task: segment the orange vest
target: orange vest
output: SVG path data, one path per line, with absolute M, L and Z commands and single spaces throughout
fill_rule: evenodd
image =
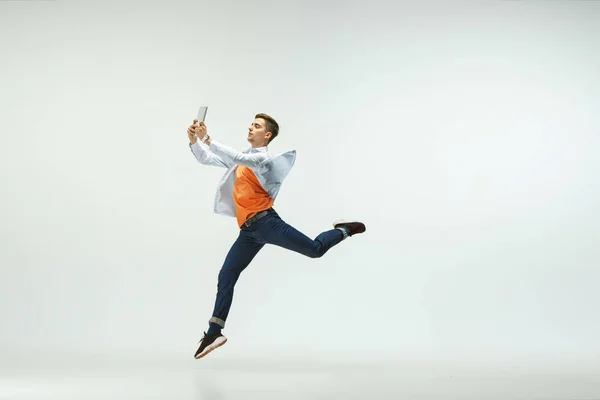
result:
M 270 198 L 268 194 L 260 184 L 256 176 L 249 167 L 238 165 L 235 172 L 236 177 L 233 189 L 233 198 L 236 209 L 236 214 L 238 225 L 240 228 L 246 220 L 259 212 L 267 209 L 274 205 L 274 200 Z

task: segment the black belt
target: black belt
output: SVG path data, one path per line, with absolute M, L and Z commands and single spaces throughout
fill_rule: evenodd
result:
M 268 214 L 269 212 L 274 211 L 272 207 L 268 209 L 260 212 L 256 214 L 252 217 L 246 220 L 243 225 L 247 227 L 251 226 L 253 223 L 259 220 Z

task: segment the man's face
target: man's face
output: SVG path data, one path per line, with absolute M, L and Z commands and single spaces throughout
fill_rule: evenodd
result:
M 270 131 L 267 135 L 266 126 L 266 121 L 261 118 L 256 118 L 253 122 L 249 128 L 248 135 L 248 141 L 254 145 L 261 146 L 261 147 L 266 145 L 270 136 L 271 136 Z

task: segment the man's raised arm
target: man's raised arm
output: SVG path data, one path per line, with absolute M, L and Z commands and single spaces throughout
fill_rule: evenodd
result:
M 243 153 L 226 146 L 216 141 L 211 140 L 209 147 L 214 154 L 220 156 L 225 159 L 231 160 L 235 164 L 249 167 L 250 168 L 258 168 L 269 158 L 268 154 L 263 152 L 251 153 Z
M 197 126 L 193 126 L 195 135 L 197 137 L 204 143 L 207 145 L 212 154 L 233 164 L 245 166 L 252 168 L 259 168 L 270 156 L 266 153 L 261 152 L 257 153 L 243 153 L 226 146 L 212 139 L 207 133 L 207 129 L 204 122 L 200 122 Z M 188 129 L 188 136 L 190 133 Z

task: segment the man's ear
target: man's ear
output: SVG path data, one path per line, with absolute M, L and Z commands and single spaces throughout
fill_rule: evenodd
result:
M 270 132 L 266 132 L 265 137 L 270 141 L 272 136 L 272 132 L 268 131 Z

